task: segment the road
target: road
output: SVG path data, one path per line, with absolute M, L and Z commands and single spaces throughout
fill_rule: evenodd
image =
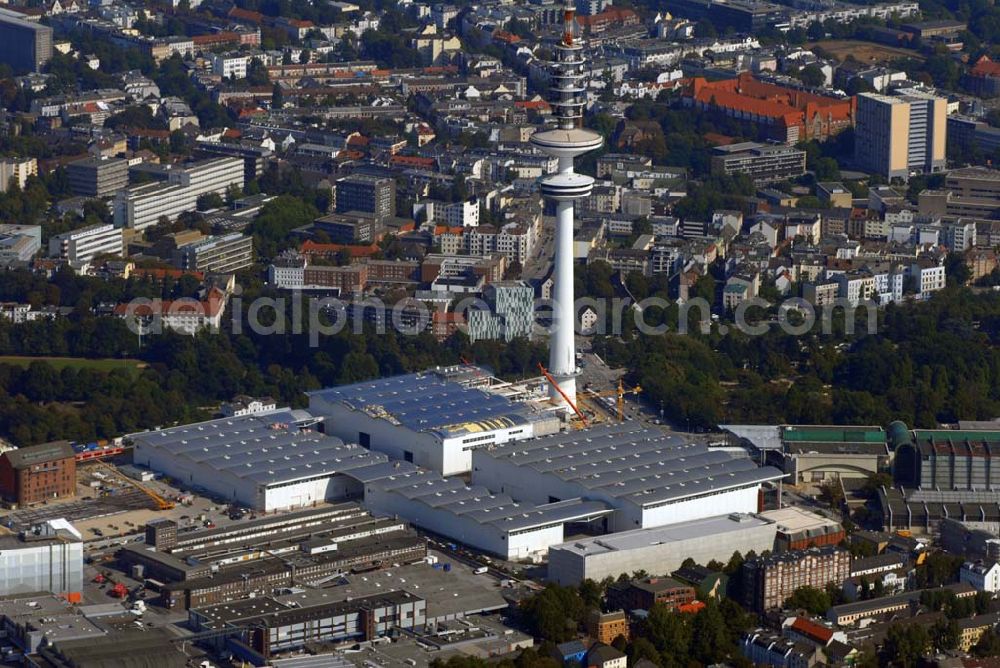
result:
M 522 268 L 522 279 L 528 281 L 541 280 L 549 273 L 554 253 L 554 242 L 555 218 L 543 217 L 538 243 L 534 247 L 530 256 Z

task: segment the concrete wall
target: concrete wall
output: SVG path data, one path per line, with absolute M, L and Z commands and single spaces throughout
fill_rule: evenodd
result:
M 725 563 L 737 549 L 744 554 L 753 549 L 758 553 L 773 549 L 777 524 L 769 524 L 713 535 L 695 537 L 687 540 L 647 545 L 631 550 L 615 550 L 584 556 L 567 549 L 574 543 L 551 547 L 549 551 L 548 579 L 565 586 L 576 585 L 586 577 L 598 581 L 608 576 L 616 578 L 621 574 L 642 570 L 654 575 L 667 575 L 679 568 L 688 557 L 703 565 L 714 559 Z

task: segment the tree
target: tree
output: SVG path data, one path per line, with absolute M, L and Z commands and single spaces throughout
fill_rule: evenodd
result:
M 824 591 L 810 586 L 804 586 L 796 589 L 790 597 L 785 601 L 785 608 L 803 609 L 815 615 L 823 615 L 831 606 L 830 596 Z
M 958 645 L 960 641 L 961 633 L 957 622 L 953 619 L 941 619 L 931 626 L 930 633 L 931 640 L 935 648 L 941 651 L 945 651 L 955 649 Z
M 915 668 L 918 664 L 920 659 L 929 647 L 931 640 L 927 630 L 924 626 L 917 624 L 902 624 L 898 623 L 892 625 L 888 630 L 886 638 L 880 653 L 883 661 L 888 664 L 902 668 Z
M 576 589 L 550 584 L 543 590 L 522 603 L 522 609 L 533 633 L 541 638 L 555 642 L 564 642 L 575 636 L 585 610 L 584 603 Z
M 284 105 L 284 92 L 279 82 L 275 82 L 272 88 L 271 109 L 281 109 Z
M 842 487 L 839 480 L 824 481 L 820 486 L 820 498 L 833 509 L 839 509 L 844 502 L 844 495 Z
M 798 78 L 807 86 L 818 88 L 826 85 L 826 76 L 818 64 L 810 64 L 802 68 L 798 73 Z
M 205 211 L 207 210 L 221 208 L 225 206 L 225 201 L 218 193 L 212 192 L 199 195 L 196 201 L 196 207 L 198 211 Z

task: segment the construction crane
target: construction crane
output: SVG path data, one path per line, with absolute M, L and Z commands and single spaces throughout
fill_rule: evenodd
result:
M 599 392 L 589 392 L 591 397 L 617 397 L 617 413 L 619 422 L 624 421 L 624 398 L 626 395 L 633 394 L 637 395 L 642 392 L 642 388 L 637 385 L 631 388 L 626 389 L 622 380 L 620 378 L 616 389 Z
M 159 511 L 174 509 L 175 505 L 172 501 L 165 499 L 154 491 L 123 474 L 113 466 L 104 462 L 99 461 L 95 464 L 100 468 L 105 469 L 110 475 L 143 493 L 153 501 Z
M 569 396 L 560 388 L 557 382 L 550 374 L 546 368 L 539 362 L 538 364 L 538 368 L 545 378 L 573 410 L 580 419 L 584 426 L 588 426 L 588 421 L 584 414 L 582 413 L 574 402 L 570 400 Z

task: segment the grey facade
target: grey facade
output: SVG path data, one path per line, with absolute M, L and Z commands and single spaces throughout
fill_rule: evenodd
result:
M 39 72 L 52 57 L 53 32 L 51 27 L 23 19 L 25 15 L 0 8 L 0 61 L 8 64 L 17 72 Z
M 356 174 L 336 180 L 336 197 L 335 212 L 342 214 L 351 212 L 365 214 L 377 220 L 381 221 L 394 216 L 396 209 L 396 185 L 394 180 L 362 174 Z
M 67 164 L 67 176 L 71 190 L 75 195 L 89 197 L 104 197 L 113 195 L 119 190 L 128 186 L 128 161 L 121 159 L 113 159 L 86 158 Z
M 251 266 L 253 262 L 253 238 L 237 232 L 224 235 L 208 237 L 180 247 L 173 251 L 173 265 L 183 270 L 219 273 L 229 273 Z
M 707 518 L 650 529 L 637 530 L 578 540 L 551 547 L 549 553 L 548 580 L 567 586 L 574 586 L 588 578 L 598 581 L 610 576 L 616 578 L 621 574 L 642 570 L 655 575 L 664 575 L 676 570 L 689 557 L 702 564 L 714 559 L 725 563 L 738 549 L 742 554 L 752 550 L 758 553 L 773 549 L 777 528 L 776 523 L 758 516 L 735 514 Z
M 806 152 L 791 147 L 768 145 L 747 142 L 728 146 L 716 147 L 710 164 L 713 174 L 726 175 L 747 174 L 757 186 L 802 176 L 806 170 Z
M 510 341 L 519 337 L 530 337 L 534 320 L 534 289 L 522 280 L 489 284 L 483 293 L 490 310 L 481 309 L 470 311 L 467 318 L 469 335 L 471 342 L 482 339 Z
M 83 545 L 79 533 L 63 520 L 54 520 L 19 535 L 0 538 L 0 596 L 43 591 L 61 594 L 82 591 Z

